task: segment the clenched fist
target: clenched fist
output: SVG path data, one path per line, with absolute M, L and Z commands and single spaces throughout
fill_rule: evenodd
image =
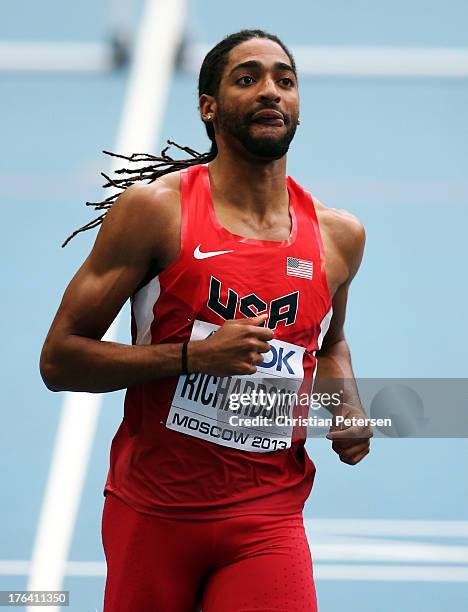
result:
M 256 366 L 264 360 L 262 354 L 271 350 L 268 341 L 273 340 L 274 334 L 272 330 L 261 326 L 266 319 L 267 315 L 240 319 L 228 320 L 214 333 L 204 340 L 192 341 L 188 343 L 188 366 L 190 372 L 200 372 L 222 377 L 224 376 L 254 374 L 257 370 Z

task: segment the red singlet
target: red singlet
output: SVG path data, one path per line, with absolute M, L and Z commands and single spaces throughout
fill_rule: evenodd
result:
M 113 440 L 106 491 L 111 491 L 134 510 L 159 517 L 197 519 L 236 517 L 255 514 L 276 515 L 300 513 L 312 487 L 316 468 L 305 451 L 305 427 L 298 425 L 231 425 L 230 418 L 235 415 L 241 418 L 286 416 L 283 408 L 244 405 L 235 412 L 229 402 L 232 397 L 261 390 L 280 396 L 283 391 L 292 389 L 298 392 L 302 403 L 292 407 L 290 417 L 307 415 L 308 407 L 302 404 L 303 392 L 310 392 L 316 365 L 315 353 L 320 347 L 331 318 L 331 300 L 325 274 L 323 248 L 312 197 L 291 178 L 287 178 L 292 226 L 289 238 L 282 241 L 258 240 L 235 235 L 219 224 L 214 210 L 207 165 L 198 165 L 181 172 L 181 251 L 176 261 L 132 295 L 132 343 L 137 344 L 180 343 L 190 338 L 199 339 L 206 337 L 229 319 L 268 314 L 267 326 L 274 330 L 275 337 L 255 377 L 218 377 L 202 374 L 174 377 L 127 389 L 124 418 Z

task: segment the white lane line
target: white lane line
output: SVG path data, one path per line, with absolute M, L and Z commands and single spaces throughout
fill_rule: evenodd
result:
M 407 541 L 383 540 L 370 541 L 356 538 L 334 541 L 329 539 L 322 541 L 314 540 L 308 533 L 308 538 L 313 555 L 319 561 L 359 561 L 380 562 L 380 561 L 405 563 L 429 563 L 468 564 L 468 546 L 455 546 Z
M 106 562 L 83 562 L 81 561 L 77 562 L 69 561 L 66 565 L 65 573 L 67 576 L 86 577 L 96 577 L 100 576 L 105 577 L 107 571 Z
M 464 78 L 468 77 L 468 48 L 463 48 L 364 46 L 325 46 L 291 45 L 291 50 L 296 60 L 299 73 L 305 76 L 372 77 L 433 77 Z M 197 73 L 204 57 L 210 47 L 203 44 L 191 44 L 184 50 L 183 65 L 186 70 Z
M 31 590 L 60 590 L 66 566 L 98 418 L 103 396 L 99 394 L 66 393 L 63 405 L 34 545 L 28 584 L 27 588 Z M 159 138 L 163 116 L 186 11 L 186 0 L 147 0 L 141 23 L 131 68 L 128 87 L 116 143 L 115 150 L 120 153 L 140 152 L 153 150 Z M 120 316 L 118 315 L 103 339 L 111 341 L 117 337 Z M 121 167 L 119 162 L 112 167 Z
M 305 46 L 296 46 L 295 53 L 298 68 L 306 74 L 318 76 L 353 76 L 376 77 L 435 77 L 464 78 L 468 77 L 468 49 L 460 48 L 444 48 L 365 46 L 319 46 L 312 48 Z
M 308 518 L 304 520 L 304 524 L 310 533 L 319 535 L 328 534 L 337 535 L 341 534 L 371 536 L 405 536 L 414 537 L 418 536 L 439 537 L 468 537 L 468 521 L 454 520 L 406 520 L 396 519 L 392 520 L 380 519 L 322 519 Z
M 340 581 L 377 581 L 408 582 L 468 582 L 468 567 L 422 566 L 361 565 L 321 564 L 314 564 L 314 576 L 317 581 L 323 580 Z
M 64 575 L 78 577 L 106 577 L 106 562 L 84 561 L 69 561 L 64 564 Z M 0 560 L 0 576 L 28 576 L 32 565 L 31 561 L 19 560 Z
M 28 575 L 29 573 L 31 562 L 22 560 L 0 560 L 0 575 L 5 576 L 21 576 Z
M 115 68 L 114 51 L 110 44 L 102 43 L 41 42 L 13 41 L 15 42 L 0 42 L 0 71 L 15 72 L 97 72 L 108 71 Z

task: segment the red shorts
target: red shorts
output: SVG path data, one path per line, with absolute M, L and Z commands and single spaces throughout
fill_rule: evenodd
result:
M 316 612 L 317 608 L 311 557 L 301 514 L 272 516 L 256 515 L 198 521 L 161 518 L 136 512 L 114 495 L 107 492 L 104 508 L 102 527 L 103 544 L 107 562 L 107 577 L 105 591 L 104 612 L 199 612 L 277 612 Z

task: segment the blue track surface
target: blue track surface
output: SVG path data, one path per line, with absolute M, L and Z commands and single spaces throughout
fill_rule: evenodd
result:
M 301 126 L 289 156 L 287 171 L 327 205 L 351 210 L 364 222 L 367 232 L 366 256 L 350 295 L 347 329 L 356 374 L 361 377 L 467 377 L 467 334 L 466 228 L 468 224 L 468 80 L 439 79 L 303 78 L 301 82 Z M 30 560 L 63 395 L 49 393 L 39 377 L 38 364 L 41 345 L 66 285 L 85 257 L 95 237 L 92 231 L 75 238 L 65 250 L 59 246 L 71 230 L 90 220 L 90 212 L 81 203 L 101 196 L 99 171 L 109 167 L 100 149 L 113 148 L 127 80 L 126 70 L 105 76 L 0 74 L 2 141 L 0 161 L 3 230 L 2 319 L 4 341 L 0 348 L 2 368 L 3 432 L 0 458 L 3 471 L 0 542 L 1 560 Z M 317 465 L 317 478 L 304 515 L 309 518 L 467 520 L 467 440 L 374 440 L 372 453 L 358 466 L 343 465 L 324 440 L 310 440 L 307 450 Z M 214 43 L 225 34 L 242 27 L 262 27 L 281 35 L 287 44 L 345 44 L 466 46 L 467 3 L 463 1 L 297 2 L 276 4 L 267 1 L 226 3 L 193 0 L 187 27 L 192 41 Z M 320 612 L 435 612 L 468 608 L 468 582 L 348 581 L 317 579 Z M 83 0 L 78 5 L 49 0 L 38 3 L 7 0 L 2 8 L 0 39 L 100 41 L 108 36 L 106 4 Z M 123 414 L 123 391 L 105 396 L 70 555 L 71 561 L 103 561 L 100 522 L 110 442 Z M 174 74 L 160 144 L 169 138 L 204 151 L 208 143 L 197 115 L 196 78 L 191 74 Z M 72 590 L 72 612 L 102 610 L 103 577 L 66 577 L 64 588 Z M 26 589 L 27 576 L 0 575 L 0 589 Z M 129 342 L 129 323 L 121 328 L 119 341 Z M 451 538 L 449 544 L 468 547 L 466 538 Z

